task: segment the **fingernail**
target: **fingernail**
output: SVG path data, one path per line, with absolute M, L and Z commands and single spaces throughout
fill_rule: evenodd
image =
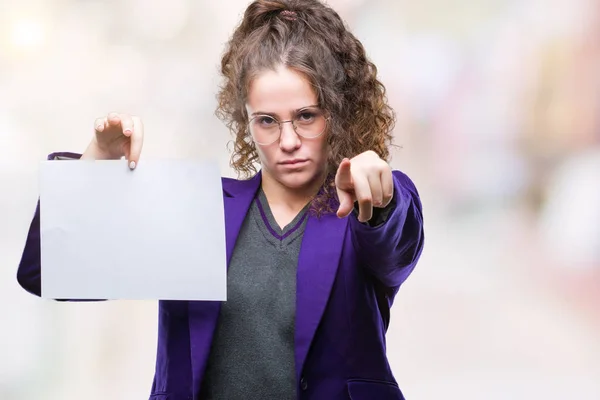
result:
M 136 165 L 135 161 L 131 161 L 129 165 L 129 166 L 131 170 L 135 169 Z
M 123 131 L 124 135 L 131 135 L 132 131 L 130 129 L 126 129 Z

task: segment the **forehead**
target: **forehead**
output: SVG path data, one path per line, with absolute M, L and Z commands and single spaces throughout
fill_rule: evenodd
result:
M 281 115 L 286 115 L 294 110 L 318 104 L 317 96 L 311 84 L 305 76 L 291 69 L 281 66 L 274 70 L 269 70 L 262 72 L 254 78 L 249 88 L 248 99 L 246 106 L 248 113 L 263 112 L 275 113 Z

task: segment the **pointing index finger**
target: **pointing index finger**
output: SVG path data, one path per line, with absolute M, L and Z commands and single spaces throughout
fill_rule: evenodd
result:
M 341 190 L 349 190 L 353 188 L 353 184 L 351 170 L 351 162 L 346 157 L 340 164 L 337 171 L 335 181 L 336 187 Z

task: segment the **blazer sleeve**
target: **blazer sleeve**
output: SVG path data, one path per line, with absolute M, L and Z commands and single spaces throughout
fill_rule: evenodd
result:
M 350 218 L 350 225 L 353 242 L 359 258 L 376 279 L 389 288 L 397 288 L 404 282 L 414 269 L 422 253 L 424 242 L 424 236 L 422 206 L 418 192 L 414 184 L 407 175 L 399 171 L 393 171 L 394 189 L 394 196 L 390 204 L 392 208 L 386 214 L 383 222 L 376 224 L 360 223 L 355 212 Z
M 30 225 L 24 248 L 18 268 L 17 273 L 17 280 L 21 287 L 28 292 L 37 296 L 41 296 L 41 248 L 40 225 L 40 203 L 39 199 Z M 48 160 L 73 160 L 81 158 L 81 154 L 73 153 L 62 152 L 58 153 L 53 153 L 48 156 Z M 67 299 L 56 299 L 59 300 L 69 300 Z

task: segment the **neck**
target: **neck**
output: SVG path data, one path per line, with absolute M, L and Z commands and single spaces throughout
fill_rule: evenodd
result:
M 262 178 L 261 187 L 271 207 L 284 207 L 293 212 L 299 212 L 309 202 L 315 197 L 322 185 L 322 179 L 318 178 L 304 187 L 292 189 L 284 186 L 280 183 L 276 181 L 266 174 Z

